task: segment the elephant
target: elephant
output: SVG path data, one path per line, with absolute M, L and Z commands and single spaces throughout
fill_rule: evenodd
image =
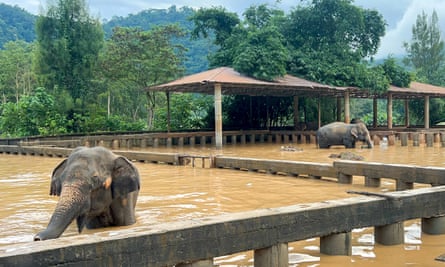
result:
M 369 132 L 366 126 L 363 122 L 359 122 L 351 124 L 340 122 L 334 122 L 323 126 L 318 129 L 316 134 L 319 148 L 328 148 L 333 145 L 343 145 L 347 148 L 355 148 L 356 140 L 366 142 L 369 148 L 373 148 L 373 143 L 370 136 Z
M 59 200 L 51 217 L 46 229 L 35 235 L 34 241 L 58 238 L 66 229 L 75 218 L 79 234 L 85 226 L 90 229 L 111 226 L 125 226 L 136 223 L 135 208 L 140 188 L 140 176 L 138 170 L 127 158 L 117 155 L 104 147 L 77 147 L 71 153 L 68 158 L 64 160 L 53 170 L 51 179 L 50 194 L 59 196 Z

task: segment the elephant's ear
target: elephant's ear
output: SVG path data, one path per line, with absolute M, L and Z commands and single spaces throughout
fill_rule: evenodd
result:
M 134 165 L 130 161 L 124 157 L 117 157 L 114 162 L 114 168 L 112 172 L 112 181 L 111 185 L 112 197 L 115 198 L 125 195 L 131 192 L 136 191 L 140 189 L 140 179 L 138 171 Z
M 358 132 L 356 128 L 352 128 L 351 131 L 351 135 L 355 137 L 356 139 L 358 136 Z
M 65 168 L 67 159 L 66 159 L 59 163 L 59 164 L 53 171 L 51 179 L 50 194 L 51 195 L 55 195 L 60 196 L 60 195 L 62 188 L 62 182 L 61 175 Z

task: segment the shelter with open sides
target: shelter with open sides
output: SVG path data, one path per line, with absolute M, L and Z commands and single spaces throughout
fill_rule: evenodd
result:
M 429 97 L 445 97 L 445 88 L 416 82 L 412 82 L 410 88 L 402 88 L 391 86 L 386 94 L 378 95 L 374 95 L 365 90 L 353 87 L 338 87 L 326 85 L 310 81 L 290 75 L 286 75 L 272 82 L 259 80 L 243 75 L 229 67 L 221 67 L 186 76 L 168 83 L 149 87 L 145 90 L 154 92 L 159 91 L 166 92 L 168 100 L 171 92 L 214 94 L 215 122 L 215 142 L 217 148 L 222 148 L 222 95 L 276 96 L 293 97 L 295 125 L 298 123 L 298 97 L 304 96 L 316 98 L 325 97 L 333 97 L 337 98 L 339 105 L 344 98 L 344 122 L 350 122 L 350 97 L 361 98 L 370 98 L 374 99 L 374 127 L 377 127 L 377 98 L 387 98 L 388 128 L 392 128 L 392 99 L 395 98 L 405 99 L 406 123 L 408 127 L 409 117 L 408 100 L 414 98 L 424 98 L 425 102 L 425 128 L 429 128 Z M 318 126 L 320 126 L 320 107 L 318 107 Z M 341 114 L 337 114 L 337 118 L 341 118 Z M 168 110 L 170 110 L 170 105 L 168 101 Z

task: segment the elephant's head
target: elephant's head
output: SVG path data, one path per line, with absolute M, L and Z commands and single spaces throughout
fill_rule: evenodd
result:
M 35 236 L 33 240 L 43 240 L 56 238 L 60 236 L 74 219 L 76 219 L 79 234 L 89 221 L 93 219 L 98 226 L 121 225 L 114 222 L 113 213 L 118 213 L 121 211 L 112 210 L 113 201 L 119 198 L 123 204 L 130 192 L 136 192 L 136 199 L 140 184 L 140 180 L 138 172 L 134 165 L 125 158 L 116 155 L 106 149 L 100 147 L 90 148 L 81 148 L 75 149 L 71 155 L 57 166 L 52 173 L 50 195 L 56 195 L 60 197 L 54 212 L 46 229 Z M 131 202 L 134 207 L 123 207 L 134 211 L 135 200 Z M 127 222 L 126 225 L 134 223 L 135 218 L 130 218 L 133 222 Z
M 356 140 L 362 141 L 367 143 L 368 147 L 369 148 L 373 148 L 373 143 L 368 130 L 365 124 L 361 122 L 356 122 L 358 123 L 351 124 L 351 134 L 355 139 Z

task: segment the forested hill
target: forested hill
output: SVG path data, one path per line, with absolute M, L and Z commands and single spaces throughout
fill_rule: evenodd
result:
M 5 43 L 9 41 L 22 40 L 27 42 L 31 42 L 36 38 L 35 31 L 35 25 L 36 17 L 23 9 L 17 6 L 12 6 L 0 3 L 0 48 L 2 48 Z
M 194 27 L 193 23 L 188 18 L 194 14 L 195 10 L 189 7 L 176 8 L 176 6 L 172 6 L 167 9 L 148 9 L 135 14 L 131 14 L 126 17 L 114 17 L 109 21 L 104 23 L 103 26 L 105 33 L 107 37 L 111 36 L 113 28 L 118 26 L 123 27 L 138 27 L 144 30 L 149 30 L 157 26 L 172 24 L 177 24 L 188 33 Z M 185 66 L 187 74 L 200 72 L 208 68 L 208 64 L 207 55 L 216 49 L 209 39 L 190 40 L 189 34 L 187 34 L 185 38 L 176 41 L 188 49 L 186 56 Z
M 111 20 L 103 22 L 103 28 L 107 38 L 111 36 L 113 28 L 118 26 L 123 27 L 137 27 L 145 30 L 149 30 L 156 26 L 172 24 L 177 24 L 188 33 L 192 29 L 193 23 L 187 19 L 196 12 L 190 7 L 175 8 L 177 6 L 172 6 L 167 9 L 148 9 L 136 14 L 131 14 L 125 17 L 113 17 Z M 12 6 L 4 4 L 0 4 L 0 49 L 7 41 L 24 40 L 31 43 L 35 38 L 35 25 L 36 17 L 18 6 Z M 208 68 L 208 64 L 207 55 L 215 49 L 210 40 L 206 39 L 191 40 L 188 34 L 186 37 L 175 41 L 188 49 L 185 61 L 185 68 L 187 74 L 199 72 Z

